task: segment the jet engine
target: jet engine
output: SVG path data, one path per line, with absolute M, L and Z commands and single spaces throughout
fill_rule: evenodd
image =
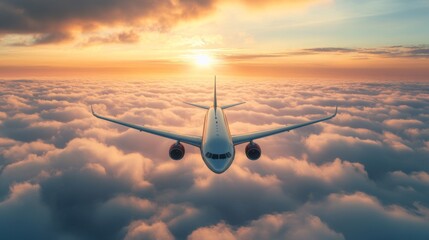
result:
M 172 145 L 171 146 L 169 150 L 169 155 L 171 159 L 176 160 L 181 160 L 185 154 L 185 150 L 184 146 L 180 143 L 176 143 Z
M 251 142 L 246 146 L 245 151 L 247 158 L 251 160 L 258 160 L 260 158 L 261 154 L 261 149 L 259 145 L 255 143 Z

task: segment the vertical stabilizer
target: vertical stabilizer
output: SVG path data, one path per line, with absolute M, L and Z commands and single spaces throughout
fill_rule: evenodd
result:
M 217 102 L 216 87 L 216 77 L 215 75 L 214 82 L 214 104 L 213 102 L 214 105 L 215 110 L 217 107 Z

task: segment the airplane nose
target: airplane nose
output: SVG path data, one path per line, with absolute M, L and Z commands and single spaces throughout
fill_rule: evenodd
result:
M 222 173 L 228 169 L 228 168 L 231 164 L 231 159 L 213 159 L 209 161 L 210 165 L 211 168 L 213 172 L 218 173 Z

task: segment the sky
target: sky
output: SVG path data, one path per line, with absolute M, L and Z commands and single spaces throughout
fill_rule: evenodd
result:
M 97 239 L 193 240 L 312 239 L 318 240 L 427 239 L 429 232 L 429 29 L 429 1 L 371 0 L 291 0 L 287 1 L 215 0 L 84 0 L 0 0 L 0 239 L 92 240 Z M 300 123 L 328 116 L 338 107 L 338 115 L 331 120 L 258 140 L 263 155 L 256 161 L 247 160 L 244 150 L 246 144 L 237 146 L 235 160 L 224 174 L 214 174 L 205 165 L 197 148 L 185 144 L 186 154 L 181 161 L 172 161 L 167 152 L 174 141 L 123 127 L 92 117 L 90 105 L 100 114 L 133 123 L 191 135 L 201 135 L 205 111 L 182 103 L 184 101 L 204 105 L 212 105 L 213 75 L 217 75 L 218 104 L 222 105 L 245 101 L 243 105 L 225 110 L 232 135 Z
M 199 77 L 216 74 L 228 77 L 256 77 L 300 79 L 371 79 L 376 78 L 384 80 L 426 80 L 428 75 L 429 31 L 427 27 L 429 4 L 426 0 L 403 1 L 399 0 L 300 0 L 268 1 L 236 0 L 232 1 L 216 0 L 164 0 L 158 1 L 140 0 L 72 1 L 62 0 L 58 1 L 42 0 L 36 2 L 29 0 L 1 0 L 0 5 L 0 77 L 4 79 L 30 78 L 45 79 L 138 79 L 145 77 L 160 79 L 171 77 Z M 198 64 L 201 58 L 210 58 L 210 64 Z

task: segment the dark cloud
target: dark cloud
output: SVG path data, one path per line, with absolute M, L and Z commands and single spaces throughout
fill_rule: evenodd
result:
M 5 0 L 0 3 L 0 32 L 7 33 L 16 33 L 41 34 L 34 40 L 33 44 L 43 44 L 64 41 L 70 39 L 72 32 L 81 31 L 91 31 L 101 25 L 123 25 L 128 24 L 146 26 L 147 28 L 160 29 L 166 29 L 180 21 L 199 17 L 213 10 L 215 4 L 211 1 L 168 1 L 132 0 L 120 1 L 116 0 L 102 1 L 93 0 L 89 1 L 70 1 L 66 0 L 60 1 L 43 0 L 36 3 L 28 0 L 16 1 Z M 135 36 L 127 36 L 123 34 L 117 38 L 128 43 L 131 40 L 135 40 Z
M 343 53 L 355 52 L 355 49 L 349 48 L 338 48 L 330 47 L 328 48 L 316 48 L 304 49 L 304 51 L 311 52 L 316 52 L 314 53 L 323 52 L 321 53 L 326 52 L 330 53 L 334 52 Z
M 93 32 L 101 26 L 132 26 L 141 31 L 166 31 L 180 22 L 203 18 L 214 13 L 219 5 L 229 1 L 215 0 L 194 0 L 180 1 L 160 0 L 156 1 L 150 0 L 80 0 L 76 1 L 64 0 L 41 0 L 36 3 L 30 0 L 2 0 L 0 4 L 0 34 L 33 34 L 36 38 L 31 42 L 17 43 L 17 45 L 47 44 L 67 41 L 73 39 L 73 35 L 83 32 Z M 111 42 L 132 43 L 138 41 L 138 32 L 126 32 L 104 37 L 91 37 L 88 44 Z M 297 1 L 258 1 L 238 0 L 237 2 L 246 6 L 255 7 L 270 5 L 275 5 L 281 3 L 296 5 Z M 305 0 L 298 3 L 314 2 L 312 0 Z
M 64 42 L 68 40 L 70 40 L 74 37 L 69 33 L 65 32 L 53 32 L 55 33 L 50 33 L 44 34 L 37 36 L 36 37 L 32 43 L 36 45 L 43 44 L 57 43 Z
M 196 230 L 189 236 L 189 240 L 206 239 L 226 239 L 230 240 L 247 239 L 249 240 L 254 239 L 319 239 L 323 240 L 334 239 L 338 240 L 345 239 L 343 235 L 332 230 L 316 216 L 290 213 L 285 213 L 281 214 L 274 214 L 266 215 L 258 219 L 253 221 L 248 225 L 235 229 L 222 222 L 213 226 L 201 228 Z
M 270 54 L 244 54 L 226 55 L 221 57 L 224 59 L 234 61 L 250 60 L 264 58 L 271 58 L 286 57 L 284 56 L 288 54 L 277 53 L 274 53 Z
M 132 31 L 121 32 L 116 34 L 112 34 L 105 36 L 94 36 L 89 38 L 87 42 L 83 44 L 85 46 L 97 44 L 103 44 L 124 43 L 134 43 L 138 42 L 140 38 L 139 34 L 134 31 L 130 30 Z
M 254 54 L 237 54 L 227 55 L 221 56 L 222 58 L 233 61 L 242 61 L 258 59 L 265 58 L 282 58 L 303 55 L 325 54 L 350 55 L 356 57 L 364 57 L 377 56 L 391 58 L 429 58 L 429 48 L 425 45 L 420 46 L 392 46 L 388 47 L 368 48 L 348 48 L 328 47 L 312 48 L 290 51 L 278 52 L 274 53 Z
M 349 54 L 349 53 L 370 55 L 395 58 L 399 57 L 408 58 L 429 58 L 429 48 L 425 45 L 421 46 L 396 46 L 373 48 L 332 48 L 334 47 L 328 48 L 317 48 L 305 49 L 301 54 L 312 53 L 343 53 Z
M 54 229 L 54 223 L 50 216 L 49 208 L 42 203 L 40 197 L 40 186 L 36 184 L 34 185 L 27 183 L 19 183 L 11 186 L 9 196 L 0 202 L 0 226 L 1 234 L 3 239 L 11 239 L 15 238 L 24 239 L 31 239 L 37 236 L 37 238 L 50 239 L 56 239 L 60 235 L 56 235 Z
M 408 52 L 412 55 L 419 56 L 428 57 L 429 55 L 429 48 L 422 48 L 418 49 L 415 49 Z
M 227 239 L 383 239 L 424 239 L 428 235 L 429 201 L 429 166 L 428 83 L 336 82 L 310 81 L 306 82 L 259 81 L 255 85 L 241 79 L 228 83 L 218 81 L 219 103 L 225 104 L 243 100 L 248 104 L 226 110 L 232 133 L 255 131 L 285 124 L 294 124 L 330 114 L 339 104 L 339 115 L 333 120 L 257 141 L 262 147 L 263 155 L 259 161 L 246 160 L 243 146 L 238 146 L 235 161 L 228 171 L 220 175 L 214 174 L 204 165 L 198 149 L 186 145 L 187 154 L 181 162 L 168 159 L 168 147 L 175 142 L 98 120 L 88 112 L 91 104 L 101 113 L 132 122 L 190 134 L 201 134 L 205 111 L 184 105 L 182 101 L 210 104 L 212 83 L 208 81 L 187 82 L 170 80 L 160 81 L 113 82 L 107 81 L 2 81 L 0 85 L 0 182 L 0 235 L 2 239 L 205 239 L 212 237 Z M 19 227 L 10 226 L 10 222 L 18 223 Z
M 322 220 L 328 222 L 333 229 L 337 229 L 344 234 L 346 239 L 361 239 L 363 235 L 367 239 L 401 239 L 411 234 L 413 239 L 425 239 L 428 233 L 428 223 L 425 216 L 417 215 L 410 211 L 397 205 L 383 206 L 378 199 L 361 192 L 351 194 L 332 194 L 323 202 L 312 205 L 305 206 L 304 210 L 317 212 Z M 379 228 L 373 229 L 376 224 Z

